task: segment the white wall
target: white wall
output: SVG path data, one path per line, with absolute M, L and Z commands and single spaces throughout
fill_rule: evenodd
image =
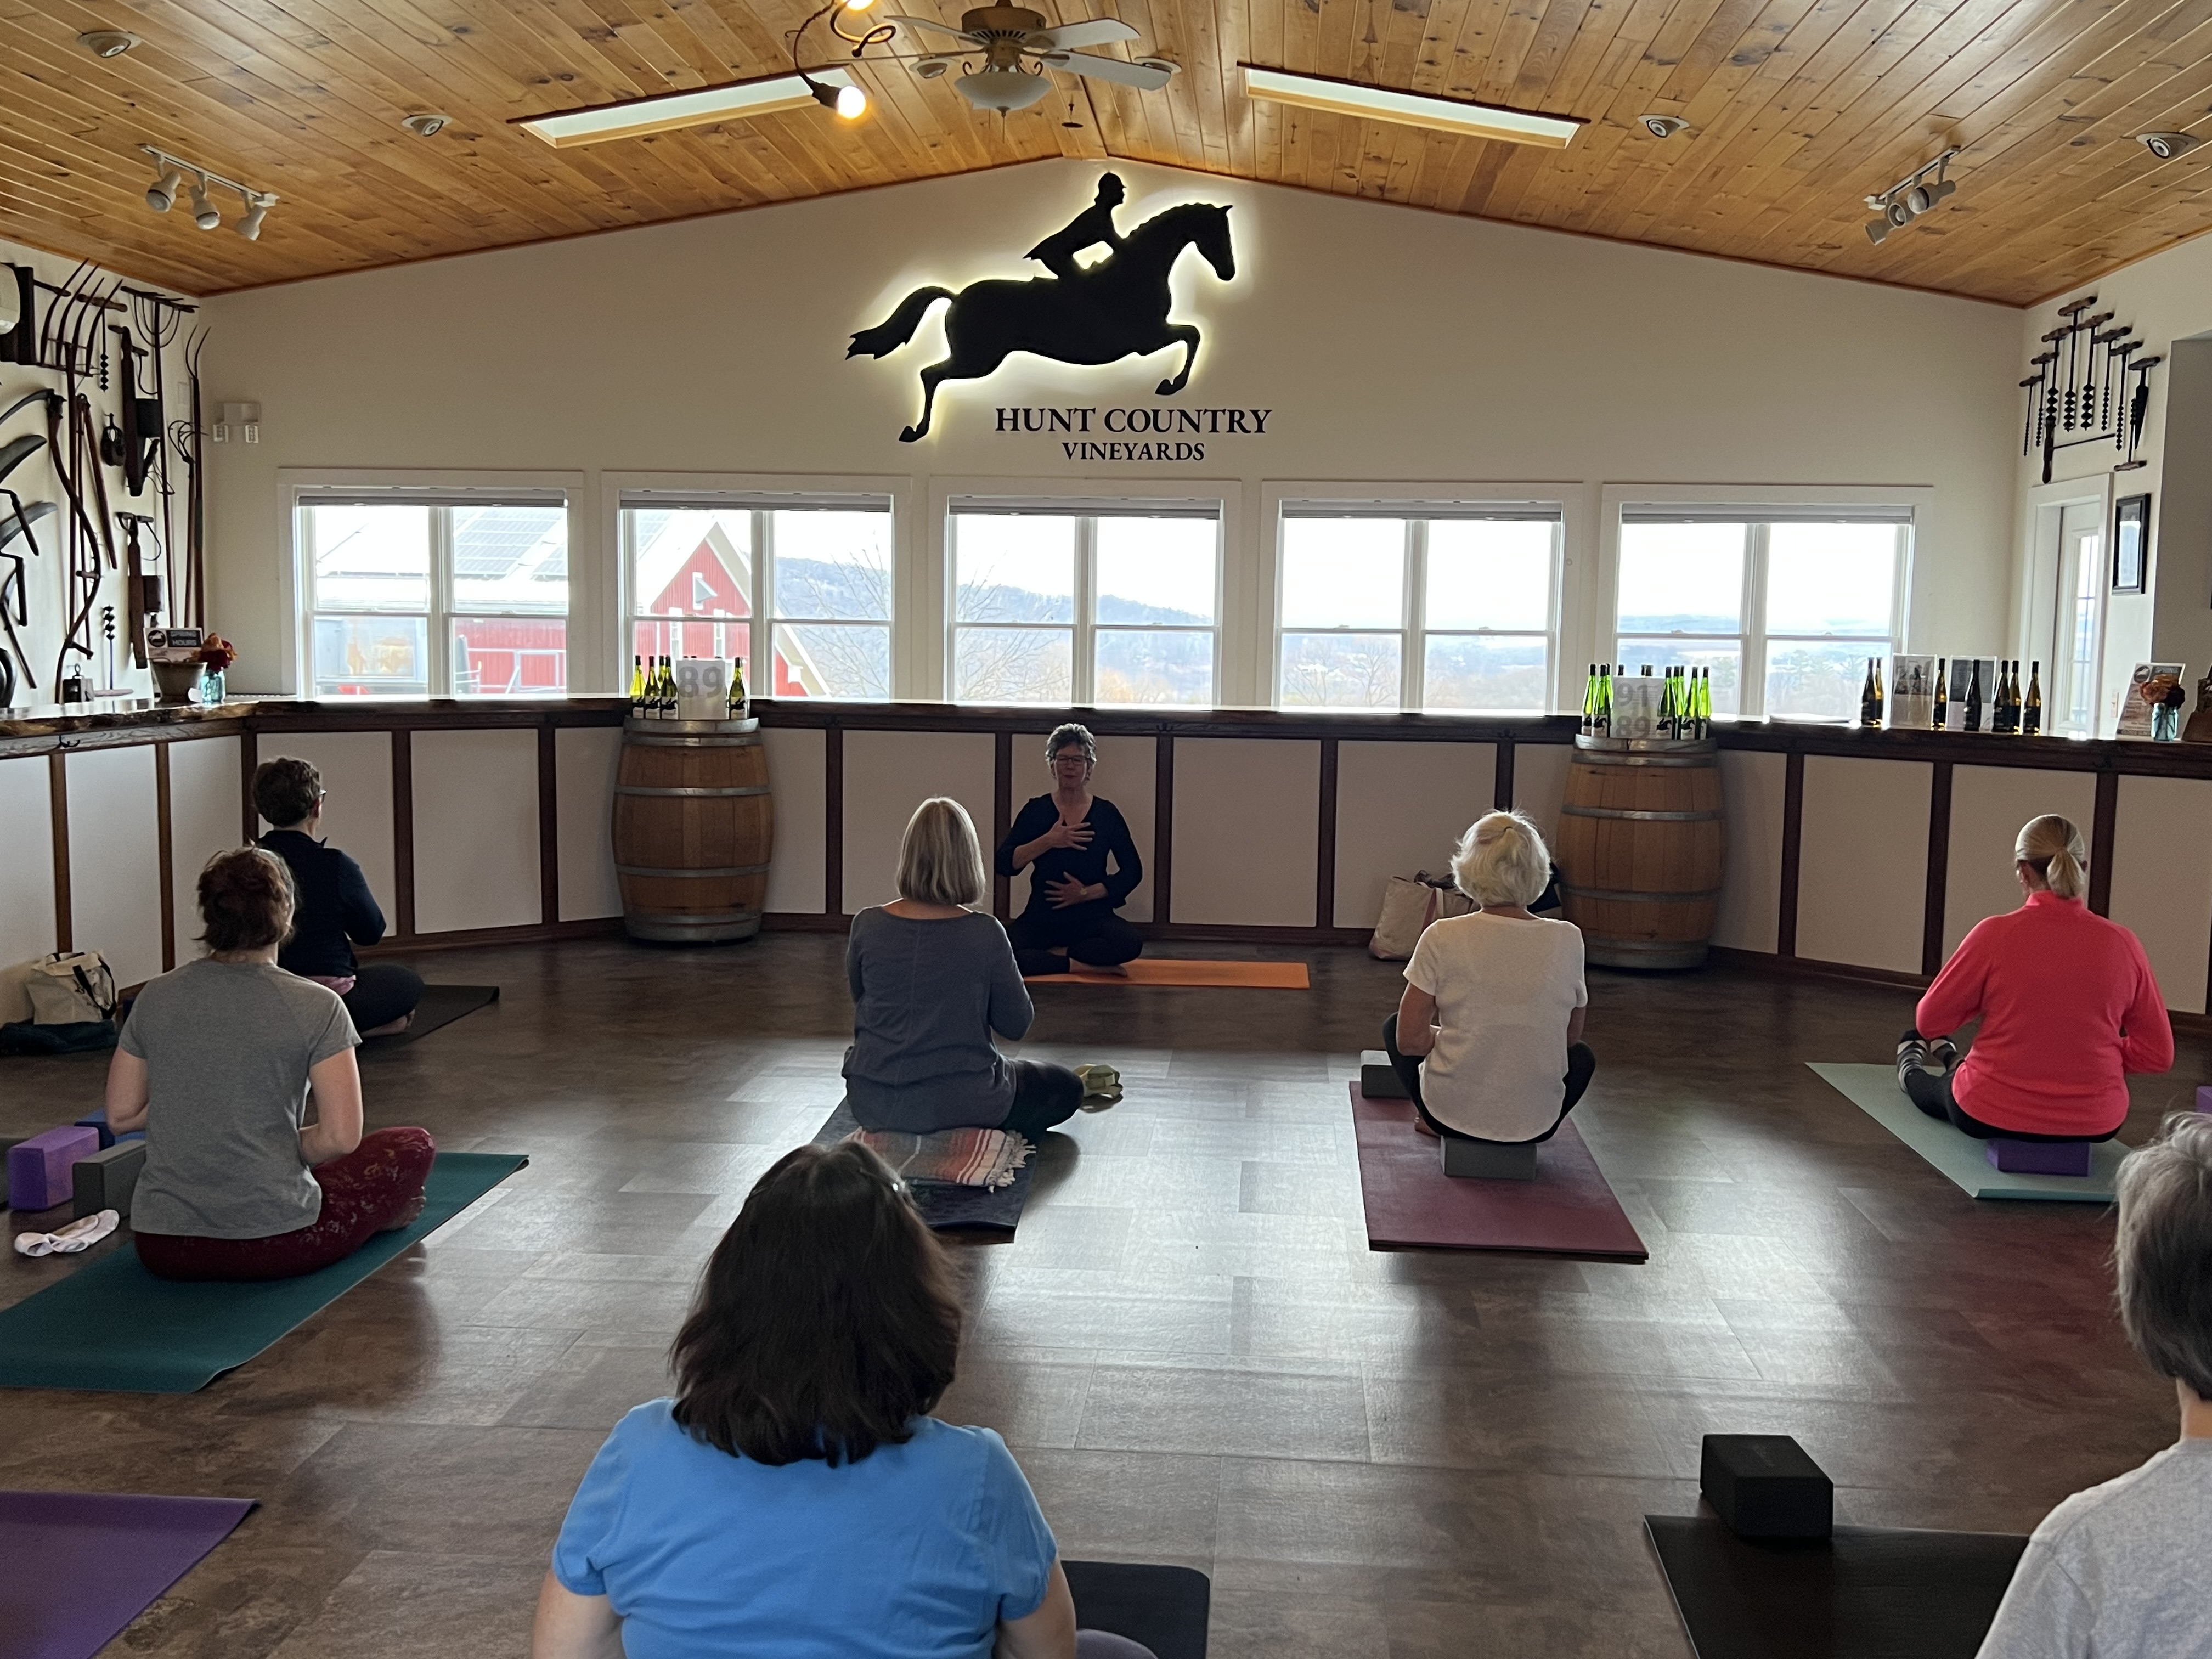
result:
M 995 433 L 993 410 L 1011 405 L 1152 406 L 1164 356 L 1085 371 L 1025 357 L 988 380 L 951 386 L 934 435 L 914 446 L 896 441 L 916 406 L 915 371 L 939 354 L 941 323 L 884 362 L 844 357 L 851 332 L 881 321 L 911 288 L 1025 272 L 1019 252 L 1089 202 L 1097 168 L 1054 161 L 844 197 L 227 295 L 210 303 L 210 397 L 262 404 L 262 441 L 215 451 L 216 621 L 242 641 L 241 688 L 283 687 L 278 468 L 576 469 L 594 498 L 602 471 L 903 475 L 925 502 L 931 478 L 1230 479 L 1237 491 L 1224 592 L 1247 648 L 1224 662 L 1225 702 L 1258 701 L 1273 602 L 1272 534 L 1258 507 L 1266 480 L 1553 481 L 1593 509 L 1602 483 L 1933 485 L 1915 566 L 1913 644 L 1942 629 L 1995 635 L 2007 619 L 2020 313 L 2005 307 L 1117 161 L 1132 190 L 1125 225 L 1181 199 L 1231 204 L 1239 276 L 1224 286 L 1194 255 L 1176 268 L 1177 313 L 1199 323 L 1205 346 L 1180 406 L 1271 408 L 1267 435 L 1209 438 L 1203 464 L 1070 462 L 1052 436 Z M 613 690 L 617 642 L 579 617 L 571 684 Z M 595 529 L 571 560 L 576 589 L 612 609 L 611 554 Z M 907 636 L 908 661 L 933 661 L 934 643 Z M 909 544 L 924 571 L 936 555 L 933 532 Z M 593 498 L 582 521 L 610 521 Z

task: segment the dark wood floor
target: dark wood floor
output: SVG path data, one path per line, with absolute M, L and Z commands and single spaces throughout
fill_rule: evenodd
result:
M 1840 1516 L 1863 1522 L 2026 1531 L 2062 1495 L 2129 1468 L 2172 1437 L 2172 1395 L 2128 1352 L 2108 1308 L 2109 1217 L 2093 1206 L 1972 1202 L 1803 1068 L 1806 1060 L 1883 1060 L 1910 1010 L 1906 992 L 1719 971 L 1662 981 L 1594 974 L 1590 1035 L 1601 1069 L 1577 1121 L 1652 1252 L 1648 1266 L 1366 1250 L 1345 1084 L 1395 995 L 1396 970 L 1351 951 L 1318 951 L 1312 992 L 1045 989 L 1030 1054 L 1118 1065 L 1128 1098 L 1051 1141 L 1018 1241 L 960 1252 L 973 1322 L 947 1417 L 994 1425 L 1016 1449 L 1069 1556 L 1190 1563 L 1213 1576 L 1215 1656 L 1667 1656 L 1688 1651 L 1638 1530 L 1643 1513 L 1691 1510 L 1700 1435 L 1715 1430 L 1790 1432 L 1837 1478 Z M 0 1485 L 253 1496 L 262 1507 L 111 1651 L 227 1659 L 523 1654 L 532 1593 L 573 1486 L 617 1416 L 663 1389 L 662 1357 L 698 1265 L 759 1170 L 813 1133 L 834 1104 L 848 1014 L 838 939 L 789 934 L 698 956 L 600 942 L 426 955 L 429 978 L 502 985 L 500 1004 L 365 1068 L 371 1123 L 423 1123 L 449 1148 L 526 1151 L 531 1168 L 258 1359 L 191 1397 L 0 1392 Z M 96 1103 L 105 1060 L 0 1061 L 0 1128 L 27 1133 Z M 2188 1039 L 2171 1078 L 2138 1080 L 2131 1140 L 2212 1072 L 2204 1042 Z M 9 1258 L 0 1304 L 21 1299 L 76 1265 Z

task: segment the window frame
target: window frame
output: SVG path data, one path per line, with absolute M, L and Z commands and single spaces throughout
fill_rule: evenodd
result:
M 576 471 L 465 472 L 439 469 L 286 469 L 278 470 L 282 665 L 279 692 L 314 697 L 313 623 L 318 615 L 419 617 L 425 620 L 426 697 L 461 697 L 489 702 L 508 696 L 518 701 L 581 693 L 589 689 L 578 682 L 580 622 L 589 627 L 589 602 L 580 609 L 579 594 L 589 590 L 578 565 L 586 521 L 584 474 Z M 486 696 L 454 690 L 453 628 L 466 618 L 519 619 L 535 614 L 465 609 L 454 604 L 450 508 L 500 504 L 558 505 L 566 514 L 568 599 L 563 612 L 563 687 Z M 389 495 L 392 504 L 420 504 L 447 508 L 431 519 L 428 603 L 423 609 L 316 610 L 312 538 L 303 532 L 303 508 Z
M 1736 642 L 1740 652 L 1739 705 L 1733 720 L 1766 720 L 1766 677 L 1773 643 L 1880 642 L 1884 659 L 1910 650 L 1911 597 L 1918 542 L 1935 495 L 1933 487 L 1606 485 L 1602 494 L 1595 660 L 1620 661 L 1620 559 L 1625 513 L 1637 511 L 1721 515 L 1747 526 L 1738 632 L 1720 634 L 1629 634 L 1628 637 L 1694 644 Z M 1770 527 L 1775 522 L 1820 521 L 1825 510 L 1839 520 L 1892 512 L 1904 514 L 1892 579 L 1890 633 L 1887 635 L 1770 634 L 1765 626 Z M 1814 716 L 1774 715 L 1773 720 L 1822 723 Z
M 1217 708 L 1232 705 L 1224 693 L 1239 678 L 1228 658 L 1237 631 L 1231 623 L 1233 552 L 1243 485 L 1234 483 L 1154 477 L 1135 480 L 989 478 L 947 478 L 933 482 L 931 493 L 934 590 L 937 605 L 933 671 L 926 696 L 953 707 L 989 707 L 955 697 L 957 640 L 960 629 L 1021 626 L 1068 629 L 1071 636 L 1071 696 L 1065 704 L 1018 705 L 1024 707 L 1073 707 Z M 1013 624 L 963 623 L 958 622 L 956 512 L 963 507 L 1000 507 L 1041 516 L 1066 516 L 1078 519 L 1073 617 L 1070 623 Z M 1214 612 L 1210 629 L 1172 624 L 1107 624 L 1103 631 L 1097 619 L 1096 523 L 1103 516 L 1144 516 L 1146 506 L 1176 509 L 1179 516 L 1211 516 L 1215 526 Z M 1097 636 L 1100 631 L 1210 632 L 1213 641 L 1211 696 L 1205 704 L 1095 703 Z
M 1396 633 L 1400 641 L 1400 694 L 1395 709 L 1297 709 L 1316 714 L 1411 712 L 1482 720 L 1540 717 L 1560 709 L 1565 691 L 1569 614 L 1575 600 L 1576 549 L 1582 544 L 1587 491 L 1583 486 L 1553 483 L 1520 484 L 1310 483 L 1285 481 L 1264 486 L 1264 521 L 1273 531 L 1266 563 L 1270 585 L 1263 640 L 1265 674 L 1259 706 L 1282 710 L 1284 626 L 1282 610 L 1287 519 L 1298 516 L 1399 519 L 1407 525 L 1398 629 L 1346 628 L 1346 633 Z M 1552 520 L 1553 534 L 1545 639 L 1547 667 L 1543 707 L 1523 711 L 1425 708 L 1427 644 L 1434 637 L 1536 637 L 1539 630 L 1428 629 L 1426 565 L 1428 525 L 1440 520 L 1486 518 Z M 1299 514 L 1298 508 L 1345 507 L 1341 515 Z M 1330 631 L 1301 628 L 1299 633 Z

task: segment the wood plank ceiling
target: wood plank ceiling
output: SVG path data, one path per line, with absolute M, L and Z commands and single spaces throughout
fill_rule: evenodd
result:
M 812 111 L 557 152 L 505 123 L 512 117 L 778 71 L 807 6 L 786 0 L 0 0 L 0 235 L 198 294 L 1054 156 L 1118 157 L 2027 304 L 2212 227 L 2212 147 L 2160 163 L 2131 137 L 2152 129 L 2212 130 L 2212 0 L 1030 0 L 1054 21 L 1118 15 L 1184 71 L 1156 94 L 1056 76 L 1054 96 L 1003 123 L 891 61 L 862 66 L 875 106 L 854 125 Z M 1482 142 L 1255 103 L 1243 96 L 1238 60 L 1583 117 L 1593 125 L 1563 152 Z M 147 210 L 145 141 L 283 196 L 258 244 Z M 1863 234 L 1863 203 L 1949 143 L 1963 143 L 1948 203 L 1877 248 Z M 74 37 L 99 27 L 130 29 L 143 42 L 121 58 L 97 60 Z M 437 137 L 417 139 L 397 124 L 424 110 L 454 118 Z M 1659 142 L 1637 122 L 1649 112 L 1681 116 L 1690 131 Z M 953 21 L 960 0 L 898 0 Z M 808 62 L 832 61 L 817 24 Z

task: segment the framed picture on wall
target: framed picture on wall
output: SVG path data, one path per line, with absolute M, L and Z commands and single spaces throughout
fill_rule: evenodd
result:
M 2144 493 L 2121 498 L 2116 502 L 2111 592 L 2117 593 L 2141 593 L 2146 591 L 2146 571 L 2150 496 Z

